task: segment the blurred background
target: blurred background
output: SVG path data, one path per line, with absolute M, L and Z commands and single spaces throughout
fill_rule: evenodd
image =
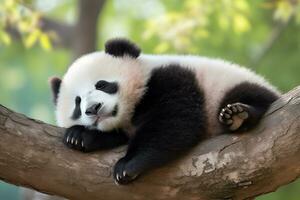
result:
M 0 0 L 0 103 L 16 111 L 46 122 L 54 124 L 54 108 L 47 80 L 52 75 L 62 76 L 70 63 L 80 55 L 103 48 L 103 43 L 108 39 L 114 37 L 127 37 L 139 44 L 144 53 L 155 53 L 200 54 L 205 56 L 222 58 L 246 66 L 263 75 L 281 90 L 285 92 L 300 84 L 300 0 L 184 0 L 88 0 Z M 295 200 L 300 200 L 300 179 L 272 193 L 256 198 L 260 200 L 278 200 L 282 199 Z M 28 199 L 44 199 L 42 195 L 26 192 L 21 188 L 0 182 L 0 199 L 11 200 Z

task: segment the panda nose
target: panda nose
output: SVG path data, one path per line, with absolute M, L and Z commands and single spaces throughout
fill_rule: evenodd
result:
M 98 104 L 95 104 L 86 109 L 85 114 L 88 115 L 96 115 L 101 107 L 101 103 L 96 103 Z

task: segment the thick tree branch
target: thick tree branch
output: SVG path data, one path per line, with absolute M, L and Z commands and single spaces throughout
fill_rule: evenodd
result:
M 125 153 L 125 147 L 103 152 L 85 154 L 68 149 L 61 143 L 63 129 L 34 120 L 25 117 L 1 106 L 0 111 L 0 179 L 18 185 L 29 187 L 46 193 L 59 195 L 72 199 L 188 199 L 250 199 L 261 194 L 276 190 L 280 186 L 291 182 L 300 176 L 300 87 L 285 95 L 273 105 L 260 124 L 256 129 L 248 133 L 237 135 L 222 135 L 201 143 L 196 148 L 183 158 L 175 162 L 146 174 L 129 186 L 116 186 L 113 181 L 112 174 L 112 165 Z

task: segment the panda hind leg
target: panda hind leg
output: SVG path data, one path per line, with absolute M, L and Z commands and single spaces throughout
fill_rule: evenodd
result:
M 225 126 L 225 130 L 232 132 L 242 131 L 246 131 L 256 126 L 269 107 L 273 102 L 279 98 L 279 95 L 275 92 L 261 85 L 253 83 L 248 82 L 244 82 L 237 85 L 225 94 L 220 106 L 218 116 L 217 115 L 219 122 Z
M 259 121 L 263 114 L 264 113 L 262 109 L 256 108 L 250 105 L 245 104 L 238 102 L 236 103 L 228 104 L 220 111 L 219 116 L 219 121 L 226 126 L 229 130 L 233 132 L 236 131 L 245 131 L 249 129 L 253 126 Z

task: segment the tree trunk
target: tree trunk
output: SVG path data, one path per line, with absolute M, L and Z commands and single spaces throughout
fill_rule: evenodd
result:
M 66 148 L 61 142 L 64 129 L 33 120 L 12 111 L 2 106 L 0 108 L 0 179 L 16 185 L 20 185 L 50 194 L 54 194 L 72 199 L 160 199 L 191 199 L 195 200 L 214 199 L 251 199 L 262 194 L 274 191 L 280 186 L 296 180 L 300 175 L 300 87 L 283 96 L 280 100 L 274 103 L 259 125 L 253 131 L 236 135 L 221 135 L 201 143 L 187 155 L 177 161 L 143 175 L 132 184 L 125 186 L 115 186 L 112 176 L 113 164 L 124 155 L 126 148 L 122 147 L 108 151 L 85 154 Z
M 78 7 L 79 17 L 76 25 L 74 34 L 73 39 L 73 43 L 74 47 L 73 52 L 73 58 L 75 59 L 84 54 L 92 52 L 96 50 L 97 42 L 97 26 L 98 18 L 99 14 L 103 7 L 105 3 L 105 0 L 79 0 L 78 3 Z

